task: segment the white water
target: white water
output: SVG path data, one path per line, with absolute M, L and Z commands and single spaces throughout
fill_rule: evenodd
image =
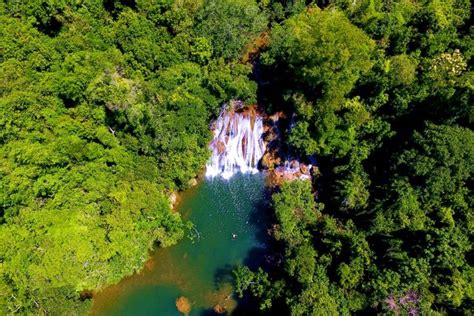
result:
M 214 177 L 219 176 L 228 179 L 238 172 L 247 173 L 258 173 L 257 165 L 265 152 L 265 145 L 262 137 L 263 133 L 263 119 L 258 114 L 252 117 L 247 113 L 240 113 L 223 111 L 215 123 L 214 134 L 214 138 L 210 145 L 212 152 L 211 158 L 207 164 L 206 171 L 206 177 Z

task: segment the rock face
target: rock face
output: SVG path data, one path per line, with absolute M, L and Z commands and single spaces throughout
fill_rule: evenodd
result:
M 186 297 L 182 296 L 176 299 L 176 306 L 179 312 L 186 316 L 188 316 L 191 310 L 192 306 L 190 301 Z
M 291 160 L 293 161 L 287 162 L 283 165 L 268 171 L 268 182 L 270 186 L 279 186 L 284 182 L 298 180 L 296 179 L 305 180 L 311 180 L 313 174 L 318 174 L 318 170 L 316 166 L 308 165 L 299 162 L 295 160 Z
M 263 156 L 261 162 L 261 166 L 264 170 L 267 169 L 272 169 L 280 165 L 282 161 L 280 157 L 282 156 L 281 147 L 282 147 L 280 134 L 279 121 L 280 119 L 285 117 L 282 112 L 277 112 L 271 116 L 267 116 L 265 122 L 265 128 L 264 141 L 266 145 L 266 150 Z
M 276 167 L 281 164 L 281 160 L 279 156 L 277 151 L 267 151 L 262 158 L 261 165 L 263 169 L 272 169 Z
M 171 208 L 174 208 L 175 204 L 176 206 L 177 200 L 177 195 L 174 191 L 173 193 L 171 193 L 169 197 L 170 205 Z
M 215 137 L 210 144 L 212 155 L 206 167 L 206 177 L 220 176 L 227 179 L 238 172 L 247 173 L 245 172 L 256 173 L 265 169 L 270 175 L 270 183 L 277 185 L 284 181 L 291 181 L 295 179 L 310 179 L 312 166 L 301 163 L 297 159 L 284 149 L 281 131 L 291 129 L 293 125 L 286 115 L 282 112 L 277 112 L 272 115 L 268 115 L 258 110 L 257 105 L 246 106 L 242 101 L 231 101 L 228 106 L 224 107 L 218 119 L 210 125 Z
M 238 172 L 245 173 L 257 173 L 260 161 L 266 149 L 263 137 L 264 131 L 264 116 L 258 112 L 254 106 L 247 107 L 241 102 L 235 101 L 230 103 L 229 108 L 224 108 L 216 121 L 212 126 L 214 137 L 210 145 L 212 153 L 211 157 L 206 166 L 206 177 L 213 178 L 217 176 L 228 179 Z
M 192 187 L 196 186 L 198 184 L 198 180 L 195 178 L 194 178 L 190 180 L 189 179 L 188 184 L 191 188 Z

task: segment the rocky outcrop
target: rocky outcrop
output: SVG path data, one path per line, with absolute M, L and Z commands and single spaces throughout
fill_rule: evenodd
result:
M 181 313 L 186 316 L 188 316 L 190 313 L 192 306 L 191 302 L 186 297 L 182 296 L 176 299 L 176 304 L 177 310 Z
M 268 173 L 268 182 L 270 186 L 279 186 L 284 182 L 298 180 L 311 180 L 313 175 L 319 174 L 319 169 L 315 166 L 305 164 L 301 163 L 296 160 L 291 160 L 293 161 L 287 162 L 283 165 L 273 169 L 267 171 Z
M 214 133 L 214 138 L 210 145 L 212 156 L 206 167 L 206 177 L 220 176 L 227 179 L 238 172 L 249 172 L 253 173 L 264 170 L 270 175 L 271 182 L 277 185 L 284 181 L 291 181 L 295 179 L 311 179 L 311 173 L 312 165 L 301 163 L 294 158 L 288 161 L 289 154 L 283 141 L 281 132 L 291 128 L 292 124 L 284 112 L 277 112 L 271 115 L 266 114 L 255 105 L 246 105 L 240 101 L 232 101 L 224 107 L 218 119 L 210 125 Z
M 173 209 L 177 202 L 178 196 L 176 192 L 173 192 L 169 195 L 170 207 Z
M 193 187 L 197 185 L 198 184 L 198 180 L 195 178 L 193 178 L 188 181 L 188 185 L 189 187 Z

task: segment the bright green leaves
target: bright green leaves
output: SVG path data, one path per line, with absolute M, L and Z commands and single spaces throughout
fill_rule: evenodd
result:
M 290 306 L 291 315 L 310 315 L 314 316 L 319 315 L 339 315 L 337 303 L 330 291 L 329 286 L 329 281 L 324 270 L 320 266 L 316 271 L 315 280 L 304 287 L 300 294 L 295 297 L 286 298 Z
M 451 27 L 460 25 L 468 18 L 469 6 L 469 1 L 457 1 L 451 0 L 445 1 L 433 0 L 429 0 L 431 1 L 426 1 L 425 14 L 430 15 L 431 19 L 431 27 L 434 29 L 443 29 Z
M 302 243 L 304 244 L 293 246 L 289 246 L 286 254 L 286 258 L 285 269 L 290 276 L 295 278 L 298 282 L 304 285 L 312 283 L 315 271 L 316 265 L 316 251 L 309 242 Z
M 277 301 L 293 315 L 372 313 L 423 314 L 461 314 L 472 309 L 472 234 L 474 223 L 472 189 L 473 161 L 472 104 L 472 40 L 469 36 L 469 1 L 397 1 L 387 2 L 376 0 L 350 1 L 318 2 L 322 9 L 314 5 L 272 27 L 268 46 L 261 56 L 262 99 L 269 103 L 268 110 L 282 111 L 291 119 L 284 139 L 301 159 L 318 160 L 318 168 L 313 179 L 318 206 L 324 203 L 324 211 L 311 223 L 303 210 L 314 210 L 314 203 L 305 203 L 306 191 L 298 189 L 298 184 L 286 184 L 272 197 L 277 223 L 274 235 L 285 259 L 283 264 L 275 266 L 272 277 L 285 282 L 284 298 Z M 273 14 L 284 7 L 276 2 Z M 410 295 L 417 298 L 412 303 L 405 302 Z M 279 12 L 279 19 L 283 19 L 285 12 Z
M 393 85 L 410 85 L 415 81 L 416 77 L 416 73 L 417 61 L 409 56 L 404 54 L 391 57 L 389 61 L 390 75 Z
M 152 182 L 126 180 L 130 176 L 137 178 L 140 174 L 134 174 L 132 157 L 124 151 L 123 147 L 117 147 L 119 158 L 110 167 L 100 162 L 108 153 L 99 144 L 79 142 L 67 137 L 59 149 L 66 154 L 67 167 L 61 168 L 56 165 L 44 165 L 34 173 L 28 172 L 38 161 L 19 160 L 14 170 L 2 168 L 3 177 L 1 185 L 5 194 L 2 198 L 7 224 L 1 228 L 0 235 L 7 239 L 1 252 L 1 257 L 9 261 L 2 271 L 4 279 L 13 278 L 15 274 L 32 276 L 26 281 L 16 280 L 13 289 L 17 298 L 24 289 L 36 289 L 22 298 L 24 303 L 34 299 L 47 311 L 56 311 L 55 307 L 44 296 L 46 292 L 60 294 L 61 290 L 72 286 L 73 290 L 67 295 L 74 297 L 79 290 L 95 288 L 114 282 L 140 268 L 148 251 L 156 242 L 164 246 L 173 244 L 184 235 L 180 218 L 177 214 L 170 214 L 168 199 L 162 194 L 163 189 Z M 100 156 L 77 156 L 85 150 L 89 152 L 88 146 L 93 146 Z M 38 153 L 44 149 L 38 144 L 32 148 Z M 8 302 L 5 307 L 16 306 L 14 302 Z M 21 269 L 16 265 L 16 261 L 22 261 Z M 23 306 L 20 310 L 26 312 L 29 307 Z M 66 153 L 71 145 L 71 157 Z M 107 161 L 113 161 L 113 157 L 107 157 Z M 25 150 L 32 145 L 25 145 Z
M 428 125 L 426 129 L 423 133 L 415 133 L 414 138 L 415 145 L 413 149 L 405 151 L 399 158 L 399 164 L 408 167 L 412 176 L 415 177 L 420 186 L 420 195 L 423 201 L 428 208 L 440 208 L 445 203 L 456 209 L 465 210 L 469 207 L 467 203 L 470 190 L 465 185 L 474 172 L 474 133 L 470 130 L 465 128 L 444 126 Z
M 359 285 L 362 280 L 364 269 L 365 271 L 365 264 L 363 258 L 356 258 L 349 263 L 350 264 L 343 263 L 338 267 L 338 272 L 340 279 L 340 283 L 343 288 L 349 288 L 347 289 L 353 288 Z
M 416 190 L 405 181 L 401 180 L 395 182 L 393 185 L 396 195 L 394 203 L 390 208 L 391 211 L 385 216 L 391 219 L 385 223 L 381 222 L 380 224 L 383 230 L 388 230 L 392 229 L 395 230 L 407 228 L 411 230 L 421 230 L 426 228 L 427 221 L 429 220 L 421 206 L 418 195 Z
M 204 37 L 199 37 L 195 38 L 191 47 L 191 51 L 190 53 L 194 60 L 199 63 L 201 64 L 205 64 L 211 59 L 213 51 L 213 49 L 208 39 Z
M 310 102 L 299 96 L 294 98 L 293 102 L 297 109 L 296 112 L 301 117 L 297 122 L 290 132 L 289 140 L 298 150 L 307 155 L 317 154 L 321 156 L 333 155 L 339 158 L 345 156 L 358 142 L 357 136 L 360 129 L 367 123 L 371 122 L 371 117 L 366 105 L 361 102 L 359 98 L 340 100 L 343 104 L 339 104 L 335 101 L 328 101 L 322 100 L 315 103 Z
M 122 12 L 118 18 L 115 30 L 116 32 L 116 43 L 121 49 L 127 61 L 136 71 L 140 71 L 147 76 L 151 75 L 157 69 L 163 67 L 170 66 L 178 61 L 182 61 L 182 57 L 179 52 L 179 48 L 170 43 L 172 40 L 164 27 L 155 27 L 145 16 L 134 11 L 127 9 Z
M 153 245 L 170 246 L 183 237 L 185 227 L 179 215 L 171 212 L 167 196 L 172 190 L 188 187 L 189 179 L 198 175 L 208 158 L 209 118 L 218 113 L 221 104 L 237 97 L 249 103 L 256 101 L 256 84 L 248 79 L 251 66 L 212 58 L 224 54 L 236 61 L 245 45 L 266 26 L 266 19 L 255 2 L 249 1 L 204 4 L 198 1 L 63 1 L 11 1 L 0 5 L 0 169 L 0 313 L 45 314 L 84 313 L 89 303 L 80 299 L 79 293 L 84 290 L 94 290 L 117 281 L 140 268 Z M 230 22 L 233 34 L 229 47 L 219 25 Z M 230 19 L 216 21 L 214 12 Z
M 116 66 L 115 69 L 104 69 L 102 73 L 97 74 L 96 78 L 87 81 L 88 85 L 86 93 L 90 101 L 99 105 L 105 105 L 110 111 L 125 110 L 129 108 L 143 100 L 143 92 L 139 81 L 126 78 L 123 73 L 120 73 L 120 67 Z
M 472 201 L 469 197 L 472 193 L 467 183 L 474 173 L 472 159 L 474 147 L 473 142 L 474 136 L 471 130 L 456 126 L 436 125 L 428 124 L 422 132 L 415 132 L 412 139 L 412 144 L 398 156 L 397 172 L 406 174 L 405 178 L 395 175 L 389 194 L 386 198 L 387 202 L 381 205 L 374 222 L 374 231 L 383 235 L 389 234 L 395 236 L 394 240 L 390 242 L 392 246 L 386 254 L 388 259 L 398 262 L 392 268 L 406 279 L 400 280 L 399 289 L 417 288 L 426 290 L 425 308 L 429 309 L 433 302 L 447 306 L 459 307 L 463 299 L 463 291 L 469 292 L 467 284 L 469 277 L 461 271 L 469 271 L 470 267 L 468 257 L 472 247 L 469 241 L 469 219 L 472 212 Z M 437 294 L 432 300 L 428 291 Z
M 2 257 L 9 259 L 2 272 L 4 278 L 14 278 L 17 292 L 29 288 L 35 291 L 23 299 L 27 302 L 31 299 L 37 300 L 48 311 L 55 311 L 55 306 L 46 304 L 43 297 L 48 290 L 58 294 L 61 289 L 71 286 L 76 288 L 68 295 L 75 296 L 77 291 L 99 287 L 109 283 L 118 281 L 123 275 L 131 273 L 140 268 L 148 250 L 152 247 L 154 241 L 167 245 L 175 243 L 177 239 L 183 236 L 178 215 L 167 215 L 169 206 L 166 199 L 154 184 L 148 182 L 118 183 L 115 188 L 110 174 L 94 175 L 93 185 L 97 188 L 85 185 L 79 190 L 70 187 L 68 196 L 57 193 L 52 201 L 34 210 L 24 210 L 10 222 L 8 226 L 3 226 L 0 235 L 5 237 L 1 253 Z M 102 196 L 97 196 L 91 201 L 91 193 L 79 192 L 85 190 L 98 190 L 97 185 L 102 180 Z M 30 276 L 27 280 L 17 279 L 23 275 Z M 64 175 L 71 177 L 71 172 Z M 98 215 L 106 212 L 105 216 Z M 112 203 L 112 207 L 106 205 Z M 29 309 L 19 309 L 25 311 Z
M 323 94 L 329 98 L 343 96 L 349 92 L 360 75 L 368 71 L 372 65 L 371 55 L 375 45 L 362 31 L 353 25 L 349 21 L 343 14 L 336 10 L 321 10 L 317 8 L 309 8 L 305 12 L 286 20 L 282 26 L 276 26 L 272 29 L 270 48 L 267 57 L 271 61 L 287 63 L 294 74 L 294 79 L 303 84 L 320 88 Z
M 213 110 L 215 114 L 218 114 L 221 104 L 229 101 L 227 100 L 237 99 L 241 100 L 248 104 L 252 104 L 256 102 L 257 88 L 256 82 L 249 80 L 248 77 L 251 73 L 253 68 L 249 65 L 238 63 L 225 63 L 223 59 L 217 59 L 219 60 L 214 60 L 205 68 L 206 78 L 206 86 L 212 93 L 215 97 L 215 106 Z
M 365 208 L 368 204 L 369 196 L 369 192 L 367 188 L 369 181 L 367 174 L 361 169 L 360 165 L 354 165 L 355 168 L 348 173 L 348 175 L 337 181 L 338 192 L 338 196 L 341 203 L 342 209 L 352 209 L 350 210 Z
M 334 218 L 327 215 L 321 215 L 315 204 L 309 181 L 296 181 L 282 184 L 280 192 L 273 194 L 273 205 L 278 222 L 274 234 L 277 240 L 282 240 L 285 247 L 284 257 L 285 261 L 281 265 L 283 272 L 279 279 L 270 283 L 272 286 L 268 289 L 269 284 L 264 271 L 251 272 L 246 268 L 240 268 L 235 271 L 239 291 L 247 290 L 260 299 L 262 309 L 267 308 L 267 302 L 283 299 L 292 315 L 313 315 L 347 313 L 361 308 L 365 302 L 359 291 L 367 267 L 371 262 L 371 252 L 363 234 L 359 233 L 352 222 L 343 225 Z M 336 279 L 329 279 L 329 275 L 337 275 Z M 277 295 L 263 293 L 273 293 L 277 291 Z M 283 284 L 287 285 L 283 288 L 279 288 Z M 258 278 L 263 274 L 264 278 Z

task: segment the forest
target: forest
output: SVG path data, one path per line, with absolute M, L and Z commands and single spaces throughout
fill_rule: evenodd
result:
M 226 101 L 237 100 L 263 107 L 266 113 L 284 112 L 293 122 L 282 135 L 284 144 L 303 160 L 316 157 L 318 173 L 309 181 L 286 182 L 272 193 L 272 231 L 275 265 L 258 269 L 241 266 L 233 270 L 238 294 L 254 301 L 263 315 L 472 315 L 474 308 L 474 130 L 474 74 L 471 61 L 474 50 L 472 3 L 467 0 L 87 0 L 1 0 L 0 5 L 0 315 L 84 315 L 91 309 L 93 292 L 116 282 L 140 269 L 153 248 L 175 245 L 192 226 L 170 207 L 169 194 L 190 187 L 190 180 L 201 175 L 210 154 L 207 146 L 212 136 L 208 127 Z

